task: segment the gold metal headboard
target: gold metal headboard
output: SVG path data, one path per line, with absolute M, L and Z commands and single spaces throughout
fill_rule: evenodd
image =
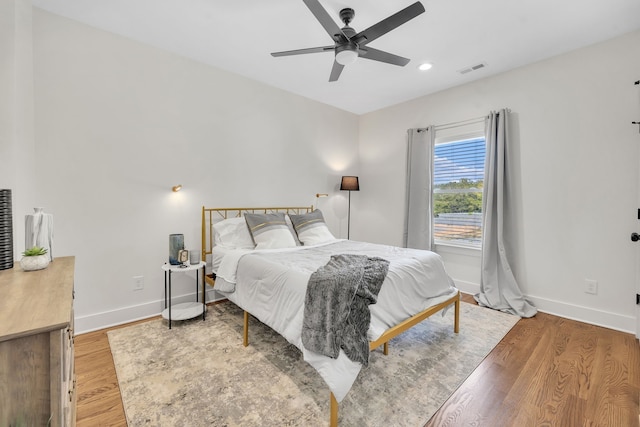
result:
M 272 213 L 281 212 L 287 214 L 291 214 L 298 215 L 313 212 L 313 206 L 307 206 L 301 207 L 297 206 L 291 207 L 263 207 L 241 208 L 207 208 L 203 205 L 202 210 L 202 250 L 201 252 L 202 260 L 206 262 L 206 257 L 211 254 L 214 241 L 213 236 L 213 229 L 212 225 L 216 222 L 230 218 L 241 217 L 247 213 Z

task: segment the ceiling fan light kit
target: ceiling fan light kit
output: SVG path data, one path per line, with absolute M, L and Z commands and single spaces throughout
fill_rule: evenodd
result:
M 333 40 L 334 45 L 271 53 L 274 57 L 334 51 L 334 62 L 330 75 L 329 82 L 337 81 L 344 67 L 355 62 L 358 57 L 404 67 L 410 60 L 394 54 L 368 47 L 369 43 L 414 18 L 425 11 L 424 6 L 418 1 L 359 33 L 349 26 L 355 15 L 354 9 L 345 8 L 340 11 L 339 16 L 345 26 L 341 29 L 317 0 L 302 0 Z
M 335 59 L 338 64 L 344 65 L 348 65 L 353 63 L 357 60 L 358 56 L 357 47 L 353 47 L 348 45 L 340 48 L 336 48 L 336 52 Z

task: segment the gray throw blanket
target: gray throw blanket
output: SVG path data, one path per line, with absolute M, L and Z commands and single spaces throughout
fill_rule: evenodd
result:
M 302 332 L 302 341 L 306 349 L 336 359 L 341 348 L 352 361 L 367 366 L 370 351 L 367 336 L 371 316 L 368 305 L 376 303 L 378 294 L 388 271 L 389 261 L 376 257 L 372 258 L 362 255 L 341 254 L 332 256 L 329 262 L 311 275 L 306 292 Z

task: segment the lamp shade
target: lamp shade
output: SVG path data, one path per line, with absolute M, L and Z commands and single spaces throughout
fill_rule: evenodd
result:
M 357 176 L 342 176 L 340 190 L 349 191 L 359 191 L 359 181 Z

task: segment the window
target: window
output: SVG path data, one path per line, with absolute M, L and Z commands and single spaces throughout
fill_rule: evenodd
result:
M 461 136 L 454 136 L 439 138 L 436 133 L 434 156 L 433 205 L 434 239 L 436 244 L 460 245 L 480 248 L 482 236 L 482 197 L 484 173 L 485 149 L 485 139 L 483 134 Z

